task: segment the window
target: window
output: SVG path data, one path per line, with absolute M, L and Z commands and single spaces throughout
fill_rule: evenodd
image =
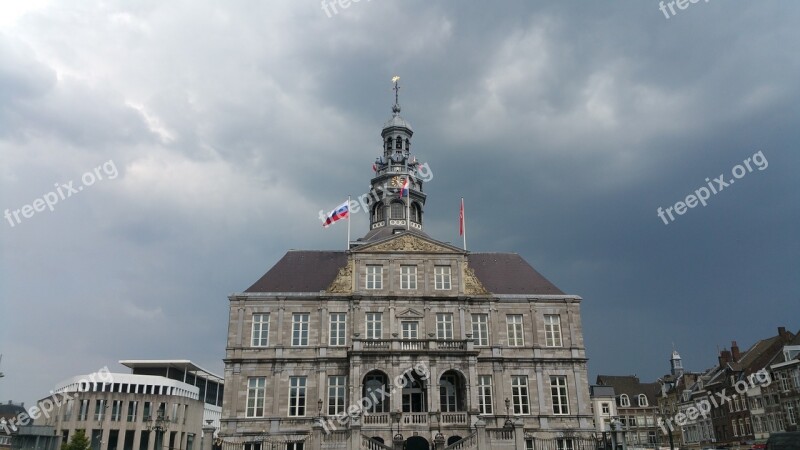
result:
M 790 425 L 795 425 L 797 424 L 797 420 L 796 411 L 793 403 L 788 401 L 787 406 L 787 414 L 788 420 Z
M 366 289 L 371 290 L 375 290 L 382 289 L 382 266 L 378 265 L 366 265 Z
M 309 319 L 310 315 L 307 313 L 294 313 L 292 317 L 292 346 L 308 346 L 309 328 Z
M 434 270 L 435 282 L 435 290 L 451 290 L 451 270 L 450 266 L 435 266 Z
M 330 313 L 329 334 L 329 345 L 334 346 L 342 346 L 346 345 L 346 313 Z
M 248 388 L 246 412 L 246 417 L 264 417 L 264 410 L 266 390 L 266 377 L 253 377 L 248 379 Z
M 516 415 L 526 415 L 530 413 L 528 394 L 528 381 L 526 376 L 511 376 L 512 388 L 512 393 L 513 413 Z
M 391 150 L 392 148 L 392 139 L 391 137 L 387 137 L 386 142 L 386 148 L 387 150 Z
M 267 347 L 269 342 L 269 326 L 270 314 L 253 314 L 251 346 L 254 347 Z
M 553 413 L 556 415 L 568 415 L 569 411 L 567 387 L 567 383 L 566 376 L 550 376 L 551 391 L 551 395 L 553 407 Z
M 544 315 L 545 325 L 545 345 L 548 347 L 562 347 L 560 315 Z
M 306 377 L 290 377 L 289 406 L 289 417 L 300 417 L 305 416 L 306 402 Z
M 610 415 L 610 404 L 608 403 L 602 403 L 601 406 L 603 415 Z
M 366 339 L 382 339 L 382 313 L 366 313 Z
M 622 394 L 620 397 L 620 406 L 624 407 L 628 407 L 630 406 L 630 402 L 629 398 L 627 394 Z
M 390 211 L 391 219 L 403 219 L 405 214 L 405 206 L 401 201 L 396 201 L 391 203 Z
M 439 382 L 440 400 L 441 412 L 454 412 L 458 411 L 457 396 L 458 395 L 457 390 L 459 386 L 458 379 L 456 375 L 452 373 L 445 373 L 441 378 Z
M 797 369 L 792 372 L 793 383 L 796 390 L 800 391 L 800 369 Z
M 345 412 L 345 408 L 346 376 L 328 376 L 328 415 L 336 415 Z
M 450 313 L 436 313 L 437 333 L 437 339 L 453 339 L 453 315 Z
M 67 422 L 71 420 L 72 413 L 74 406 L 74 400 L 70 398 L 69 400 L 68 398 L 63 409 L 64 413 L 63 414 L 63 422 Z
M 478 381 L 478 389 L 479 411 L 480 414 L 493 414 L 492 375 L 480 375 Z
M 744 421 L 745 431 L 746 435 L 751 435 L 752 433 L 751 423 L 750 418 L 745 418 Z
M 734 395 L 734 407 L 735 411 L 740 411 L 741 409 L 741 404 L 739 396 Z
M 522 315 L 507 315 L 507 323 L 508 345 L 513 347 L 514 346 L 524 346 Z
M 638 406 L 641 407 L 647 407 L 648 405 L 648 400 L 645 394 L 639 394 L 638 399 Z
M 135 422 L 137 414 L 138 405 L 138 401 L 129 401 L 128 404 L 127 418 L 127 422 Z
M 474 345 L 479 346 L 489 346 L 488 320 L 488 314 L 472 314 L 472 330 Z
M 790 390 L 789 375 L 788 373 L 784 371 L 785 372 L 779 372 L 778 374 L 780 381 L 781 390 L 785 392 Z
M 295 442 L 293 443 L 287 443 L 286 448 L 286 450 L 304 450 L 304 443 L 302 442 Z
M 650 444 L 656 444 L 658 443 L 656 433 L 655 431 L 649 431 L 648 434 L 647 443 Z
M 558 439 L 557 440 L 557 450 L 574 450 L 574 446 L 573 441 L 571 438 L 560 438 Z
M 632 427 L 637 427 L 637 417 L 635 416 L 628 416 L 628 426 L 634 428 Z
M 417 266 L 409 265 L 401 265 L 401 281 L 400 286 L 401 290 L 417 290 Z
M 402 335 L 402 339 L 418 339 L 418 322 L 414 321 L 401 321 Z
M 112 421 L 120 421 L 121 418 L 122 402 L 121 400 L 114 400 L 112 404 L 111 422 Z
M 151 408 L 151 402 L 144 402 L 143 409 L 143 421 L 147 421 L 151 419 L 151 413 L 152 415 Z
M 733 436 L 738 436 L 738 428 L 736 419 L 732 419 L 731 424 L 732 424 Z
M 395 148 L 398 149 L 402 149 L 402 138 L 399 136 L 398 136 L 395 141 Z
M 98 399 L 95 403 L 95 409 L 94 420 L 99 421 L 103 421 L 105 417 L 106 400 L 102 399 Z
M 172 421 L 177 423 L 178 419 L 178 412 L 179 406 L 177 403 L 173 403 L 175 404 L 172 404 L 172 409 L 171 416 L 169 419 L 173 420 Z
M 375 207 L 374 210 L 374 218 L 376 222 L 384 220 L 384 204 L 379 202 Z

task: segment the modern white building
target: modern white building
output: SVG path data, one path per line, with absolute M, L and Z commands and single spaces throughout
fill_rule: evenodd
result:
M 119 362 L 132 369 L 132 373 L 111 373 L 104 370 L 94 373 L 72 377 L 57 384 L 54 394 L 38 402 L 42 410 L 51 408 L 53 412 L 39 418 L 36 424 L 52 426 L 65 444 L 77 430 L 82 430 L 90 440 L 92 450 L 199 450 L 204 426 L 214 425 L 218 429 L 223 392 L 222 378 L 186 360 L 128 360 Z

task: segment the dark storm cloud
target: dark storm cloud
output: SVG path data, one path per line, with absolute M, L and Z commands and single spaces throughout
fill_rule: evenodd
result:
M 290 248 L 342 248 L 343 228 L 321 229 L 316 214 L 367 190 L 371 163 L 380 151 L 380 128 L 391 112 L 390 76 L 400 74 L 403 114 L 415 128 L 414 153 L 433 168 L 434 178 L 427 186 L 426 230 L 439 240 L 457 241 L 458 198 L 466 197 L 469 246 L 476 251 L 517 251 L 565 291 L 584 296 L 583 321 L 591 373 L 636 373 L 651 380 L 665 372 L 673 341 L 691 370 L 712 365 L 716 347 L 734 339 L 745 345 L 768 335 L 798 316 L 798 130 L 798 7 L 785 2 L 699 3 L 666 20 L 655 2 L 438 2 L 376 0 L 354 4 L 329 18 L 317 2 L 127 4 L 123 2 L 78 2 L 70 6 L 39 6 L 0 25 L 0 133 L 2 208 L 16 208 L 105 161 L 114 160 L 121 174 L 13 228 L 4 223 L 0 354 L 4 353 L 0 396 L 29 401 L 45 394 L 61 378 L 94 370 L 121 358 L 188 358 L 220 372 L 227 326 L 227 294 L 245 289 Z M 770 163 L 666 226 L 656 215 L 656 208 L 669 206 L 761 149 Z M 353 236 L 367 232 L 364 214 L 353 217 Z

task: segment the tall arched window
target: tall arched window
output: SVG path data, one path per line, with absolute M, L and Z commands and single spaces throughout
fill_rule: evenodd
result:
M 401 202 L 398 201 L 391 204 L 391 219 L 401 219 L 405 217 L 405 205 Z
M 374 206 L 373 213 L 374 221 L 377 222 L 384 220 L 384 205 L 381 201 Z
M 388 412 L 389 408 L 389 399 L 385 397 L 388 392 L 388 377 L 382 372 L 376 370 L 368 373 L 364 378 L 363 397 L 369 400 L 367 412 Z
M 391 137 L 387 137 L 386 144 L 386 148 L 387 150 L 391 150 L 392 148 L 392 139 Z
M 630 405 L 630 400 L 627 394 L 622 394 L 620 397 L 620 406 L 625 407 L 631 406 Z
M 410 150 L 410 143 L 409 139 L 406 139 L 405 142 L 405 148 L 406 150 Z
M 402 149 L 402 139 L 399 135 L 396 139 L 395 145 L 396 149 Z
M 415 202 L 416 203 L 412 203 L 411 208 L 411 217 L 412 221 L 419 223 L 421 223 L 421 212 L 419 204 Z
M 647 397 L 643 394 L 639 394 L 638 399 L 638 406 L 643 407 L 644 407 L 648 406 L 648 402 Z

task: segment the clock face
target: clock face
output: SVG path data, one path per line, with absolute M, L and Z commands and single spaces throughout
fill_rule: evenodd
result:
M 402 186 L 402 182 L 400 178 L 401 177 L 396 176 L 391 179 L 391 186 L 394 187 L 398 187 Z

